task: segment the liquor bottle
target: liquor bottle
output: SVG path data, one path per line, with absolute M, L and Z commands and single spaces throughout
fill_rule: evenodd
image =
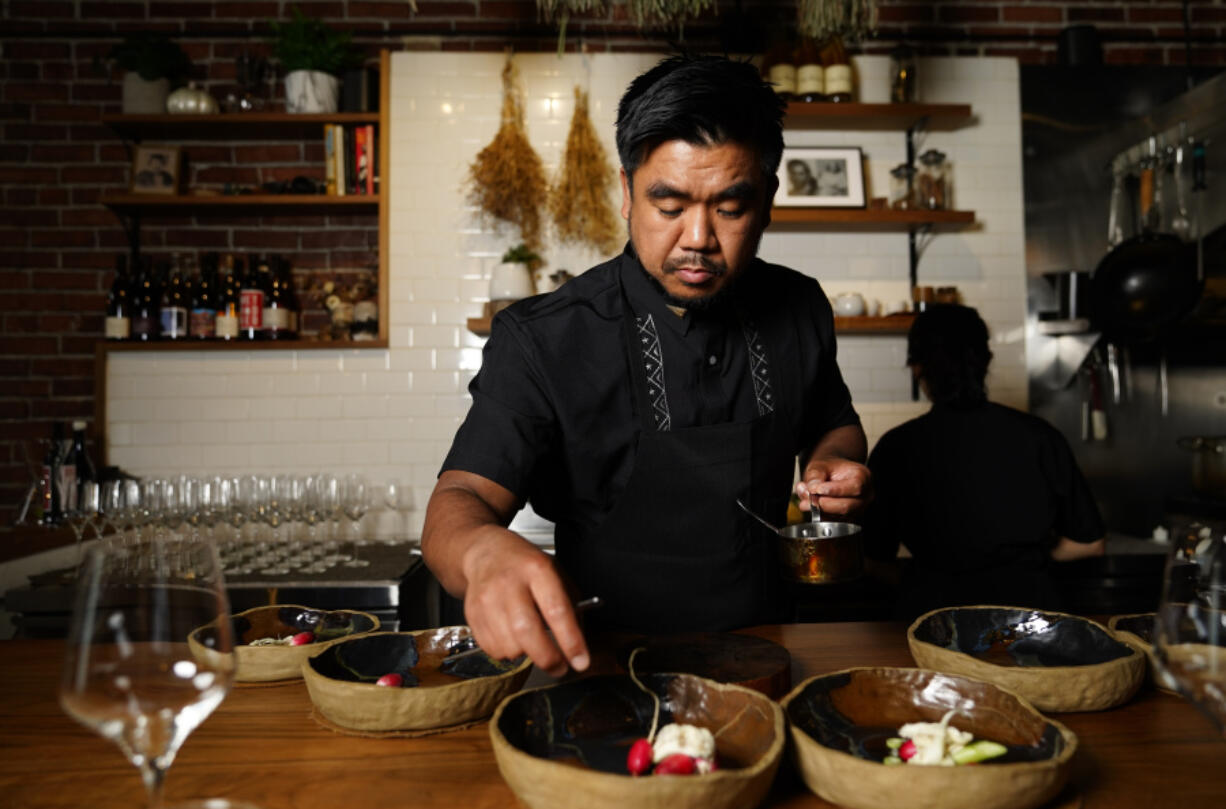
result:
M 65 466 L 71 465 L 75 478 L 71 491 L 72 495 L 72 502 L 71 509 L 75 511 L 81 505 L 80 493 L 83 483 L 97 481 L 96 469 L 86 447 L 86 422 L 82 420 L 77 420 L 72 423 L 73 432 L 68 462 Z
M 222 270 L 218 277 L 218 290 L 216 298 L 217 314 L 215 320 L 215 338 L 225 340 L 233 340 L 239 338 L 240 328 L 240 304 L 238 280 L 235 274 L 235 261 L 232 255 L 226 255 L 222 260 Z
M 793 50 L 789 38 L 781 37 L 764 53 L 762 72 L 765 80 L 774 85 L 775 93 L 787 102 L 796 95 L 796 67 L 793 61 Z
M 265 298 L 263 316 L 263 331 L 265 339 L 276 340 L 292 339 L 290 311 L 288 307 L 288 294 L 284 287 L 284 275 L 273 269 L 281 267 L 279 262 L 275 257 L 269 262 L 261 263 L 261 274 L 266 273 L 265 284 Z
M 241 339 L 250 340 L 262 339 L 262 324 L 265 294 L 259 283 L 259 270 L 254 259 L 248 265 L 246 273 L 240 273 L 240 312 L 239 335 Z
M 852 67 L 841 39 L 835 37 L 823 46 L 821 53 L 824 69 L 824 93 L 828 102 L 846 103 L 854 101 L 854 77 Z
M 131 283 L 128 273 L 127 257 L 121 254 L 116 257 L 116 272 L 108 295 L 104 334 L 107 340 L 128 340 L 131 336 L 131 316 L 132 312 Z
M 160 304 L 160 296 L 153 270 L 148 257 L 144 257 L 141 262 L 140 273 L 136 281 L 134 307 L 131 323 L 132 338 L 140 341 L 151 341 L 159 339 L 161 328 L 159 308 Z
M 162 290 L 160 319 L 163 339 L 174 340 L 187 338 L 188 316 L 188 302 L 184 297 L 183 283 L 181 275 L 181 268 L 178 254 L 174 254 L 170 264 L 161 263 L 158 275 L 162 282 Z
M 202 257 L 199 273 L 193 285 L 189 329 L 190 334 L 193 338 L 203 340 L 211 339 L 215 336 L 217 309 L 216 298 L 218 281 L 217 276 L 218 254 L 210 252 Z
M 39 497 L 41 509 L 41 523 L 45 525 L 54 525 L 59 523 L 63 517 L 61 470 L 64 460 L 64 447 L 63 424 L 56 421 L 53 425 L 53 433 L 40 469 L 39 488 Z
M 796 95 L 801 102 L 819 102 L 825 100 L 824 87 L 824 72 L 819 49 L 811 37 L 802 37 L 793 57 L 796 70 Z
M 278 257 L 276 265 L 281 282 L 282 298 L 287 312 L 289 339 L 298 339 L 300 332 L 300 306 L 295 287 L 292 266 L 288 260 Z

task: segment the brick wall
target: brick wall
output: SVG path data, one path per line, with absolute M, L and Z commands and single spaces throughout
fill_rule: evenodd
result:
M 94 346 L 101 333 L 103 304 L 116 254 L 126 251 L 126 237 L 116 216 L 96 202 L 100 194 L 126 188 L 130 155 L 123 141 L 100 122 L 101 114 L 119 111 L 121 74 L 105 66 L 104 55 L 125 31 L 155 29 L 173 34 L 193 59 L 195 79 L 219 99 L 234 89 L 234 56 L 243 49 L 266 53 L 264 20 L 286 16 L 288 2 L 90 2 L 86 0 L 8 0 L 0 46 L 0 246 L 0 520 L 6 527 L 29 479 L 25 461 L 27 446 L 38 456 L 37 440 L 49 436 L 52 420 L 93 419 Z M 1144 2 L 923 2 L 919 0 L 881 0 L 879 33 L 863 50 L 878 53 L 904 37 L 929 54 L 1014 56 L 1024 62 L 1055 62 L 1058 32 L 1067 25 L 1091 23 L 1100 28 L 1107 62 L 1122 64 L 1184 64 L 1182 4 L 1176 0 Z M 434 50 L 550 50 L 557 47 L 555 29 L 538 21 L 534 3 L 517 0 L 417 0 L 415 12 L 406 0 L 383 2 L 300 2 L 305 12 L 349 29 L 372 57 L 380 48 Z M 284 253 L 300 268 L 338 270 L 372 265 L 377 241 L 375 217 L 160 219 L 142 231 L 146 252 L 159 255 L 206 250 Z M 288 140 L 238 148 L 215 142 L 192 149 L 191 183 L 219 188 L 227 182 L 250 185 L 304 175 L 319 179 L 319 144 Z M 760 47 L 763 35 L 791 17 L 793 4 L 781 1 L 736 3 L 722 0 L 719 14 L 685 27 L 684 40 L 690 47 Z M 621 4 L 607 12 L 570 21 L 567 49 L 650 51 L 667 49 L 674 35 L 663 31 L 638 32 Z M 1193 0 L 1190 5 L 1193 64 L 1226 65 L 1225 0 Z

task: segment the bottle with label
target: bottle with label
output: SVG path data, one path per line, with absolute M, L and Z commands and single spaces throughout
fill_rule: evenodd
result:
M 149 259 L 145 256 L 141 261 L 140 272 L 135 283 L 134 307 L 131 322 L 131 331 L 133 339 L 141 341 L 153 341 L 159 339 L 161 330 L 160 307 L 161 294 Z
M 178 254 L 174 254 L 170 264 L 160 263 L 158 275 L 162 283 L 161 309 L 160 314 L 162 339 L 179 340 L 187 337 L 188 317 L 188 307 L 189 301 L 184 298 L 183 282 Z
M 116 272 L 108 295 L 104 334 L 107 340 L 128 340 L 131 336 L 131 317 L 132 311 L 131 288 L 131 280 L 128 273 L 127 257 L 121 253 L 116 259 Z
M 852 67 L 841 39 L 834 37 L 821 50 L 824 69 L 824 91 L 827 102 L 846 103 L 854 101 L 854 77 Z
M 41 509 L 40 522 L 44 525 L 57 525 L 63 518 L 62 479 L 61 470 L 65 459 L 63 427 L 62 422 L 54 422 L 51 442 L 48 445 L 40 470 L 39 481 L 39 505 Z
M 766 81 L 774 85 L 775 93 L 786 101 L 791 101 L 796 94 L 796 66 L 793 60 L 793 48 L 789 38 L 780 37 L 765 53 L 763 59 L 762 74 Z
M 240 312 L 239 335 L 241 339 L 250 340 L 262 339 L 262 327 L 265 293 L 260 284 L 260 271 L 254 258 L 249 264 L 244 274 L 238 266 L 240 281 Z M 264 264 L 264 273 L 268 269 Z
M 263 317 L 264 335 L 266 339 L 277 340 L 292 339 L 291 318 L 288 303 L 288 292 L 285 288 L 283 274 L 273 269 L 275 266 L 279 271 L 280 263 L 274 258 L 270 262 L 261 265 L 261 272 L 267 271 L 266 290 Z
M 217 286 L 217 267 L 218 257 L 216 253 L 206 253 L 202 258 L 199 274 L 193 283 L 189 329 L 190 334 L 193 338 L 203 340 L 212 339 L 215 335 L 217 308 L 215 297 Z
M 222 269 L 218 277 L 218 289 L 216 297 L 217 314 L 215 320 L 215 339 L 232 340 L 239 338 L 240 314 L 240 304 L 238 280 L 235 274 L 235 261 L 232 255 L 226 255 L 222 260 Z
M 73 432 L 69 457 L 69 462 L 66 466 L 71 465 L 75 478 L 72 490 L 72 504 L 71 509 L 75 511 L 81 505 L 80 492 L 83 483 L 97 481 L 96 469 L 88 453 L 85 434 L 86 422 L 82 420 L 77 420 L 72 423 Z
M 793 56 L 796 69 L 796 93 L 798 100 L 805 102 L 819 102 L 825 100 L 824 87 L 824 70 L 821 60 L 820 51 L 815 41 L 809 37 L 803 37 Z
M 295 287 L 293 271 L 290 262 L 282 257 L 278 257 L 276 263 L 278 273 L 281 280 L 282 295 L 289 323 L 287 329 L 292 339 L 297 339 L 300 332 L 299 324 L 300 320 L 300 306 Z

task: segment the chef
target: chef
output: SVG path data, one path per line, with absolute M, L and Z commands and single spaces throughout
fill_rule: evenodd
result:
M 528 654 L 537 666 L 555 675 L 589 666 L 589 651 L 571 604 L 598 595 L 605 604 L 587 618 L 602 628 L 642 632 L 715 631 L 789 619 L 792 611 L 779 575 L 774 538 L 738 511 L 737 499 L 782 525 L 799 458 L 802 509 L 814 495 L 822 512 L 841 516 L 858 511 L 870 496 L 865 437 L 837 364 L 831 306 L 813 278 L 755 257 L 768 223 L 782 149 L 782 103 L 752 65 L 720 57 L 670 57 L 634 80 L 619 103 L 616 134 L 628 243 L 623 252 L 550 293 L 518 302 L 495 317 L 480 371 L 471 384 L 472 406 L 447 456 L 427 509 L 423 534 L 424 559 L 448 592 L 464 601 L 465 617 L 481 647 L 496 658 Z M 506 527 L 525 502 L 555 524 L 556 561 Z

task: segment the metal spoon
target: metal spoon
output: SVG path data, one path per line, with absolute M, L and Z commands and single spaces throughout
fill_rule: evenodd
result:
M 737 504 L 743 511 L 776 534 L 782 534 L 781 530 L 754 512 L 739 499 L 735 500 Z

